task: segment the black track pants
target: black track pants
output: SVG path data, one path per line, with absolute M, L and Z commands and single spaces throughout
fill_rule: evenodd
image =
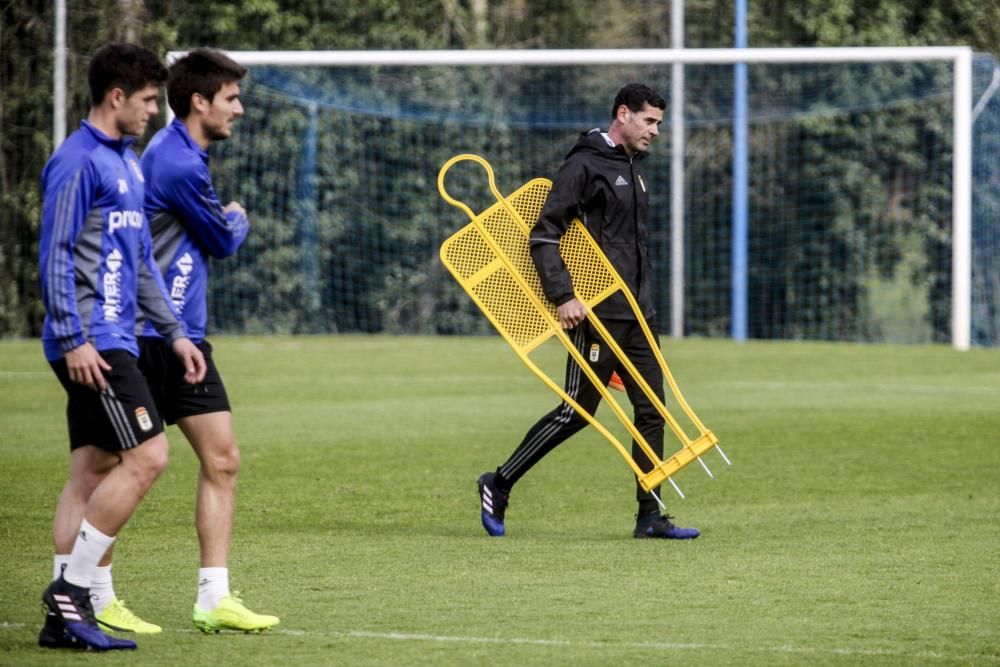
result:
M 664 420 L 594 329 L 586 321 L 569 333 L 575 345 L 605 386 L 613 371 L 617 371 L 625 385 L 628 396 L 634 407 L 634 423 L 656 454 L 662 459 Z M 588 424 L 568 403 L 563 403 L 545 415 L 531 427 L 518 447 L 509 458 L 497 471 L 511 486 L 550 451 Z M 626 320 L 605 320 L 605 327 L 655 392 L 660 400 L 664 400 L 662 371 L 638 322 Z M 565 391 L 585 410 L 593 416 L 602 397 L 571 356 L 567 357 Z M 655 510 L 658 506 L 651 494 L 642 490 L 637 484 L 637 497 L 641 513 Z M 652 463 L 633 440 L 632 455 L 643 471 L 651 470 Z M 650 326 L 659 345 L 654 326 L 650 321 Z

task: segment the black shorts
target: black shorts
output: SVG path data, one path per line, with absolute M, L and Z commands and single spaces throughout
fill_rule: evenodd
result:
M 100 392 L 70 380 L 66 360 L 62 358 L 50 364 L 67 393 L 67 417 L 71 450 L 87 445 L 94 445 L 112 453 L 129 449 L 163 432 L 163 424 L 148 386 L 138 367 L 136 358 L 124 350 L 109 350 L 99 353 L 112 368 L 104 374 L 108 385 L 106 391 Z
M 184 367 L 165 338 L 139 337 L 140 350 L 139 367 L 145 376 L 157 408 L 167 424 L 174 424 L 178 419 L 201 414 L 231 410 L 224 384 L 212 358 L 212 345 L 205 339 L 196 345 L 203 354 L 207 368 L 205 378 L 200 384 L 191 385 L 184 380 Z

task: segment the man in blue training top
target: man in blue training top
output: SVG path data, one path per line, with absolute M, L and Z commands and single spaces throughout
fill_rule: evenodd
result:
M 155 135 L 142 156 L 141 166 L 147 180 L 145 207 L 154 240 L 154 254 L 175 305 L 207 362 L 205 381 L 193 386 L 183 382 L 183 370 L 169 353 L 169 343 L 146 321 L 140 337 L 140 366 L 148 380 L 158 407 L 167 423 L 177 423 L 200 459 L 195 520 L 201 551 L 197 598 L 192 615 L 195 626 L 208 633 L 224 629 L 260 631 L 278 624 L 278 617 L 253 613 L 230 593 L 227 564 L 232 534 L 236 479 L 241 455 L 233 434 L 232 415 L 225 387 L 212 358 L 212 347 L 205 338 L 209 256 L 221 259 L 235 253 L 248 234 L 249 224 L 243 207 L 234 201 L 223 207 L 214 190 L 209 170 L 207 149 L 212 142 L 229 138 L 233 122 L 243 114 L 238 85 L 247 70 L 219 51 L 197 48 L 170 66 L 167 85 L 168 101 L 177 118 Z
M 68 395 L 67 412 L 71 451 L 70 475 L 59 500 L 52 530 L 57 554 L 56 576 L 41 598 L 48 612 L 38 642 L 44 647 L 100 650 L 137 648 L 135 642 L 108 636 L 98 627 L 90 590 L 102 558 L 166 465 L 169 448 L 160 416 L 137 363 L 138 347 L 134 329 L 139 308 L 167 341 L 184 372 L 184 382 L 201 383 L 206 372 L 203 355 L 187 336 L 186 328 L 170 300 L 152 254 L 152 240 L 144 211 L 144 179 L 131 143 L 144 132 L 150 117 L 157 113 L 157 92 L 167 73 L 154 53 L 132 44 L 110 44 L 95 53 L 87 71 L 92 105 L 88 117 L 49 159 L 42 173 L 43 206 L 39 250 L 41 289 L 46 314 L 42 338 L 45 355 Z

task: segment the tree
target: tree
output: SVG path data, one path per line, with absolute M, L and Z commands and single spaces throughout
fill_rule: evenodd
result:
M 106 41 L 134 39 L 160 53 L 203 45 L 229 49 L 647 48 L 669 46 L 669 3 L 658 0 L 596 0 L 591 4 L 568 0 L 442 0 L 434 2 L 319 0 L 248 0 L 239 4 L 214 0 L 117 0 L 107 3 L 68 3 L 68 125 L 71 130 L 88 109 L 85 75 L 89 54 Z M 322 330 L 323 322 L 342 322 L 343 313 L 328 317 L 333 291 L 348 285 L 358 293 L 353 330 L 384 330 L 389 322 L 407 321 L 414 330 L 431 331 L 434 319 L 445 323 L 440 330 L 459 331 L 481 320 L 467 315 L 433 258 L 437 206 L 412 194 L 428 190 L 424 173 L 385 187 L 385 198 L 409 211 L 397 220 L 360 221 L 346 217 L 348 191 L 338 190 L 353 179 L 351 156 L 362 155 L 379 124 L 374 120 L 347 136 L 323 129 L 317 144 L 321 157 L 313 175 L 301 175 L 296 159 L 274 147 L 295 187 L 316 190 L 315 203 L 299 202 L 294 207 L 315 206 L 315 229 L 302 233 L 271 220 L 273 249 L 256 248 L 259 263 L 222 276 L 234 281 L 246 304 L 262 297 L 254 280 L 262 274 L 282 276 L 275 289 L 286 302 L 308 304 L 307 313 L 261 324 L 247 311 L 236 313 L 233 326 L 251 329 Z M 37 0 L 9 0 L 0 11 L 0 272 L 14 279 L 0 283 L 0 335 L 38 334 L 41 322 L 36 264 L 39 211 L 38 175 L 52 148 L 50 99 L 52 60 L 47 44 L 52 44 L 52 4 Z M 750 46 L 787 46 L 963 44 L 1000 56 L 1000 5 L 969 0 L 757 0 L 749 3 Z M 873 126 L 860 119 L 814 123 L 796 129 L 813 149 L 809 161 L 778 153 L 784 137 L 755 138 L 755 152 L 774 151 L 776 196 L 793 197 L 786 211 L 817 204 L 794 189 L 819 163 L 834 166 L 861 184 L 865 196 L 898 203 L 885 215 L 910 215 L 910 226 L 933 254 L 947 251 L 940 201 L 927 200 L 907 209 L 905 193 L 915 174 L 943 166 L 929 163 L 894 123 Z M 795 267 L 795 257 L 761 256 L 751 278 L 761 316 L 757 336 L 782 336 L 810 330 L 807 320 L 783 330 L 774 317 L 800 288 L 795 270 L 783 279 L 765 277 L 767 265 L 780 259 Z M 686 0 L 686 47 L 727 47 L 733 42 L 731 0 Z M 728 141 L 723 130 L 693 136 L 689 153 L 704 145 L 709 152 L 688 162 L 720 191 L 728 187 Z M 584 76 L 519 73 L 540 90 L 563 88 L 568 106 L 588 103 L 607 95 L 606 87 Z M 850 246 L 852 229 L 870 227 L 873 220 L 853 213 L 858 205 L 831 183 L 821 205 L 840 214 L 828 222 Z M 301 249 L 312 233 L 323 248 L 318 271 L 339 265 L 336 281 L 330 278 L 318 299 L 300 278 Z M 511 182 L 547 171 L 565 149 L 566 137 L 538 138 L 538 157 L 503 175 Z M 404 258 L 370 267 L 344 250 L 351 233 L 363 233 Z M 468 147 L 483 146 L 507 156 L 514 140 L 512 128 L 499 121 L 465 137 Z M 891 274 L 900 264 L 906 239 L 885 237 L 871 251 L 879 271 Z M 940 331 L 948 309 L 948 279 L 930 275 L 933 328 Z M 848 266 L 826 266 L 838 288 L 859 306 L 865 293 Z M 728 315 L 716 304 L 705 303 L 697 306 L 699 332 L 723 333 Z M 886 157 L 863 153 L 874 143 L 886 146 L 897 165 L 888 177 L 872 178 L 871 160 Z M 483 75 L 468 85 L 488 99 L 502 99 L 502 87 L 521 82 Z M 307 109 L 286 109 L 272 118 L 305 137 L 310 122 Z M 251 196 L 268 197 L 268 184 L 277 174 L 257 172 L 237 185 Z M 425 137 L 424 171 L 431 171 L 452 148 Z M 942 134 L 943 120 L 935 111 L 909 124 L 932 137 Z M 441 103 L 430 86 L 421 98 L 410 96 L 406 102 L 428 110 Z M 823 147 L 831 137 L 859 149 L 849 158 Z M 718 229 L 698 242 L 724 253 L 725 233 Z M 381 151 L 406 150 L 403 138 L 387 132 Z M 766 197 L 754 205 L 770 220 L 783 220 Z M 516 102 L 501 101 L 494 118 L 517 113 Z M 717 272 L 700 280 L 723 288 L 729 276 Z M 857 92 L 849 81 L 834 83 L 839 95 Z M 443 71 L 433 81 L 443 90 L 453 83 Z M 756 228 L 755 233 L 780 233 L 780 225 Z M 657 231 L 656 242 L 666 247 L 666 231 Z M 220 150 L 219 160 L 241 160 Z

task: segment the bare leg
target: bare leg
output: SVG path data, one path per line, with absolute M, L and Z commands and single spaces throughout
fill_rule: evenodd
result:
M 240 462 L 240 453 L 233 434 L 231 411 L 222 411 L 180 418 L 178 424 L 198 456 L 201 464 L 198 481 L 196 512 L 196 526 L 201 548 L 201 567 L 227 567 L 233 524 L 236 480 Z
M 53 523 L 53 541 L 56 554 L 63 555 L 70 554 L 91 496 L 94 491 L 120 461 L 118 455 L 93 446 L 83 446 L 71 451 L 70 473 L 69 478 L 59 498 Z M 111 563 L 112 547 L 105 555 L 100 564 L 105 566 Z
M 165 435 L 161 433 L 136 447 L 121 452 L 121 462 L 114 466 L 92 492 L 84 514 L 89 523 L 106 535 L 115 536 L 133 514 L 139 503 L 165 468 L 168 456 L 168 443 Z
M 196 524 L 201 550 L 198 595 L 193 614 L 194 625 L 205 632 L 215 632 L 223 628 L 256 632 L 279 624 L 279 617 L 256 614 L 245 607 L 242 602 L 230 595 L 227 564 L 233 525 L 236 480 L 240 463 L 240 453 L 233 434 L 231 411 L 221 411 L 178 419 L 178 424 L 198 456 L 201 463 L 198 481 L 196 516 Z
M 136 648 L 131 640 L 115 640 L 100 631 L 92 615 L 115 609 L 118 616 L 148 627 L 141 629 L 114 619 L 115 627 L 147 632 L 159 632 L 160 627 L 145 623 L 120 606 L 109 606 L 114 600 L 109 568 L 101 572 L 99 563 L 108 563 L 115 537 L 166 466 L 168 450 L 167 438 L 161 433 L 128 450 L 109 454 L 89 445 L 72 453 L 70 479 L 60 497 L 54 522 L 53 535 L 57 550 L 65 548 L 64 544 L 71 539 L 70 554 L 61 575 L 47 588 L 43 597 L 49 612 L 39 640 L 43 646 L 65 646 L 64 633 L 69 633 L 79 643 L 103 650 L 110 648 Z M 63 630 L 54 635 L 49 618 L 62 615 L 65 625 L 56 625 Z M 81 624 L 78 633 L 71 630 L 70 620 Z

